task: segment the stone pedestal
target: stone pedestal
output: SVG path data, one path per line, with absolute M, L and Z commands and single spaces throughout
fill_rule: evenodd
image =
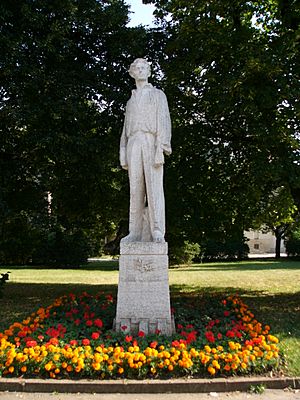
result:
M 130 242 L 126 243 L 121 243 L 119 265 L 119 281 L 118 288 L 117 309 L 115 323 L 116 330 L 135 334 L 142 330 L 145 334 L 154 333 L 158 330 L 165 335 L 170 335 L 175 331 L 170 310 L 170 303 L 168 273 L 168 248 L 167 243 L 141 242 Z

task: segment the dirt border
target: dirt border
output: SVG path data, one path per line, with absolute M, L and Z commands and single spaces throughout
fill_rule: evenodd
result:
M 217 392 L 248 391 L 250 386 L 263 385 L 268 389 L 282 389 L 287 388 L 296 389 L 300 389 L 300 377 L 267 378 L 266 377 L 230 378 L 200 379 L 185 379 L 163 380 L 104 380 L 100 381 L 90 380 L 71 380 L 37 379 L 7 378 L 0 378 L 0 392 L 8 391 L 34 393 L 35 392 L 49 393 L 53 392 L 62 393 L 160 393 L 202 393 Z

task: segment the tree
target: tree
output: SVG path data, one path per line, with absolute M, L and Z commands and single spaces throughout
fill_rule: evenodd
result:
M 104 233 L 111 230 L 112 221 L 117 221 L 126 212 L 126 193 L 122 193 L 125 180 L 117 167 L 118 146 L 123 116 L 122 112 L 130 89 L 127 77 L 127 68 L 131 60 L 146 47 L 147 36 L 143 28 L 130 29 L 125 26 L 128 20 L 128 6 L 121 0 L 109 0 L 101 2 L 95 0 L 31 1 L 23 0 L 18 2 L 2 1 L 0 7 L 1 31 L 1 97 L 0 101 L 1 123 L 0 161 L 1 175 L 0 205 L 1 219 L 1 247 L 8 239 L 7 234 L 11 231 L 11 238 L 18 237 L 22 241 L 25 235 L 20 235 L 14 221 L 21 218 L 24 225 L 32 234 L 25 262 L 30 260 L 36 248 L 53 233 L 61 232 L 71 237 L 78 235 L 88 236 L 91 231 Z M 51 208 L 48 202 L 50 192 L 52 197 Z M 37 235 L 41 240 L 32 240 Z
M 166 36 L 165 46 L 161 64 L 164 74 L 163 84 L 169 98 L 173 123 L 173 155 L 167 167 L 167 198 L 176 198 L 176 204 L 169 201 L 169 216 L 170 234 L 201 243 L 207 238 L 221 238 L 225 241 L 234 236 L 242 238 L 244 229 L 250 227 L 259 209 L 259 204 L 267 200 L 272 192 L 282 185 L 290 191 L 299 186 L 298 164 L 299 160 L 299 119 L 297 113 L 299 102 L 299 87 L 296 82 L 299 78 L 299 56 L 296 46 L 299 41 L 297 30 L 299 22 L 296 1 L 290 8 L 286 3 L 269 0 L 265 2 L 225 1 L 206 2 L 196 1 L 189 3 L 178 0 L 151 1 L 156 4 L 158 21 Z
M 274 234 L 276 239 L 275 252 L 276 258 L 280 258 L 281 241 L 287 236 L 296 223 L 298 218 L 298 210 L 291 194 L 287 188 L 282 186 L 270 193 L 266 203 L 261 204 L 261 209 L 254 221 L 253 228 L 260 229 L 262 228 L 265 231 L 272 231 Z

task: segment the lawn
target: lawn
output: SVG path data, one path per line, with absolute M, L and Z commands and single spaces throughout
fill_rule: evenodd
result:
M 255 314 L 258 320 L 271 326 L 272 334 L 278 336 L 280 340 L 280 346 L 286 356 L 286 375 L 300 375 L 300 262 L 287 261 L 261 261 L 225 263 L 196 264 L 184 267 L 170 269 L 170 279 L 171 295 L 173 299 L 185 297 L 198 299 L 200 303 L 208 303 L 211 296 L 216 294 L 222 297 L 237 293 Z M 40 306 L 46 306 L 52 303 L 54 299 L 69 292 L 80 293 L 85 290 L 92 294 L 102 290 L 115 295 L 117 291 L 118 273 L 117 261 L 105 262 L 93 262 L 76 269 L 56 269 L 21 267 L 1 267 L 0 272 L 11 271 L 10 281 L 5 285 L 4 298 L 0 301 L 1 309 L 0 332 L 12 323 L 20 320 L 29 315 Z

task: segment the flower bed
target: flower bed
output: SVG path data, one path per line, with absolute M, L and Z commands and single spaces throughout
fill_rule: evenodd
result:
M 175 317 L 177 332 L 170 338 L 162 336 L 158 331 L 155 335 L 147 336 L 141 331 L 136 337 L 123 333 L 117 333 L 112 330 L 112 323 L 115 312 L 115 303 L 113 297 L 103 293 L 93 296 L 84 293 L 78 297 L 73 294 L 59 298 L 49 307 L 40 309 L 21 322 L 16 322 L 0 335 L 0 376 L 11 377 L 90 378 L 102 379 L 113 378 L 146 378 L 186 376 L 216 376 L 243 375 L 251 373 L 263 373 L 278 367 L 279 359 L 278 339 L 270 333 L 270 326 L 260 324 L 239 297 L 233 296 L 223 300 L 210 298 L 204 312 L 197 312 L 195 301 L 175 304 Z

